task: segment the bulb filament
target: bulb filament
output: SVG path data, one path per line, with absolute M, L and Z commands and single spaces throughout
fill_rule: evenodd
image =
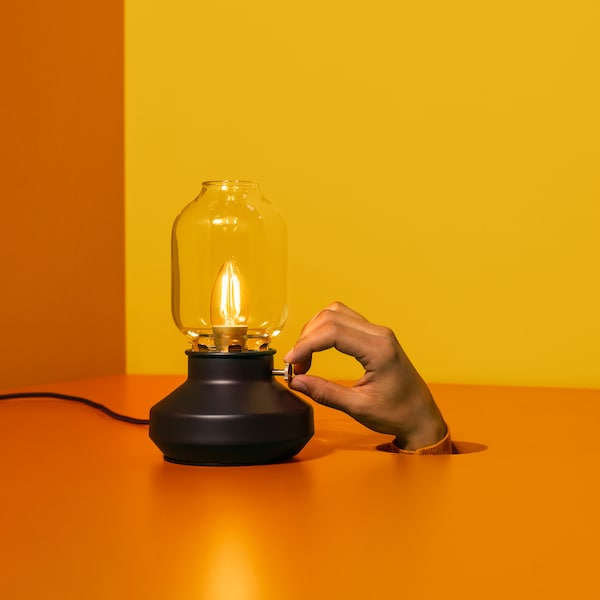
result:
M 212 328 L 215 336 L 215 344 L 217 351 L 237 351 L 244 350 L 246 346 L 246 337 L 248 317 L 247 297 L 239 268 L 235 259 L 232 257 L 223 264 L 219 271 L 212 290 L 210 311 Z

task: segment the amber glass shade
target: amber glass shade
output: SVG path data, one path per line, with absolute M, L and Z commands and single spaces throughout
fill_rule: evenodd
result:
M 285 223 L 277 211 L 263 196 L 257 184 L 249 181 L 224 180 L 203 182 L 200 194 L 181 211 L 174 223 L 172 233 L 172 314 L 177 327 L 191 342 L 193 351 L 263 350 L 269 348 L 271 338 L 278 335 L 287 318 L 286 293 L 286 254 L 287 244 Z

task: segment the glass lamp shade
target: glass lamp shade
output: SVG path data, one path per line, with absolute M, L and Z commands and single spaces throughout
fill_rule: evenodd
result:
M 203 182 L 200 194 L 182 210 L 174 222 L 172 232 L 172 314 L 176 325 L 191 342 L 193 351 L 225 352 L 269 349 L 271 338 L 279 334 L 287 318 L 286 291 L 286 252 L 287 246 L 285 222 L 274 207 L 263 196 L 257 183 L 247 181 L 224 180 Z

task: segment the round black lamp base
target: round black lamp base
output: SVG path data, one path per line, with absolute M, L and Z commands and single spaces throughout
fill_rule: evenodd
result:
M 272 378 L 274 349 L 262 352 L 219 353 L 213 352 L 188 352 L 188 380 L 151 408 L 149 434 L 168 462 L 191 465 L 248 465 L 274 463 L 289 460 L 302 449 L 314 433 L 313 411 L 310 405 Z

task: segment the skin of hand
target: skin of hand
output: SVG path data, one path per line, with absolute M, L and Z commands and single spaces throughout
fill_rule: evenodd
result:
M 345 412 L 371 430 L 396 436 L 396 445 L 406 450 L 414 450 L 437 443 L 447 434 L 447 427 L 429 389 L 404 352 L 391 329 L 372 323 L 340 302 L 335 302 L 314 316 L 304 327 L 293 349 L 286 354 L 285 361 L 294 365 L 295 376 L 290 383 L 290 388 L 308 395 L 316 402 Z M 365 370 L 361 378 L 350 388 L 307 373 L 311 367 L 312 354 L 330 348 L 334 348 L 357 359 Z

